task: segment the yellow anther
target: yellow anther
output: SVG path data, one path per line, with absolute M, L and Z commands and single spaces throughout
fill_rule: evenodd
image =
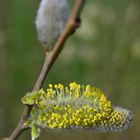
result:
M 49 88 L 52 88 L 54 86 L 51 84 L 49 84 Z

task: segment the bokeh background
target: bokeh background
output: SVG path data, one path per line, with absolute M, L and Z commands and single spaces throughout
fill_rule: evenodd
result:
M 105 91 L 108 97 L 112 102 L 112 103 L 129 109 L 133 111 L 135 115 L 135 119 L 133 125 L 126 131 L 119 133 L 98 133 L 90 131 L 77 131 L 55 132 L 44 131 L 39 139 L 64 140 L 125 140 L 123 139 L 132 140 L 140 140 L 140 63 L 140 0 L 87 0 L 87 2 L 82 15 L 82 20 L 83 20 L 81 28 L 67 42 L 63 51 L 53 67 L 47 78 L 44 88 L 46 88 L 48 83 L 56 83 L 60 82 L 64 84 L 75 81 L 82 84 L 90 84 L 98 87 Z M 39 74 L 43 62 L 44 56 L 43 51 L 37 39 L 34 23 L 39 0 L 0 0 L 0 138 L 8 136 L 15 127 L 22 112 L 23 106 L 20 100 L 25 93 L 31 91 Z M 30 139 L 30 132 L 28 131 L 20 136 L 19 140 Z M 69 0 L 71 5 L 75 0 Z

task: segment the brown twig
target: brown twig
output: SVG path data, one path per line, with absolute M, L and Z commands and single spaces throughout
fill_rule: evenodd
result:
M 80 16 L 81 12 L 86 0 L 76 0 L 75 5 L 72 11 L 71 15 L 64 31 L 56 43 L 56 44 L 53 50 L 48 53 L 45 58 L 44 64 L 41 72 L 35 85 L 33 89 L 33 91 L 36 91 L 40 89 L 43 85 L 49 71 L 60 53 L 62 49 L 64 44 L 68 38 L 77 28 L 79 23 L 78 24 L 78 19 L 80 19 Z M 16 140 L 24 130 L 29 129 L 24 127 L 24 124 L 28 118 L 30 114 L 33 107 L 34 106 L 26 106 L 18 124 L 14 131 L 12 133 L 10 137 L 6 138 L 6 140 Z

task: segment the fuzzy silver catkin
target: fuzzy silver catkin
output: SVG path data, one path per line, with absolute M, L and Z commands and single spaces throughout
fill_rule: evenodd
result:
M 69 16 L 69 10 L 67 0 L 41 0 L 40 5 L 38 10 L 36 19 L 35 23 L 38 36 L 38 38 L 45 50 L 48 51 L 53 48 L 57 40 L 60 36 L 64 29 Z

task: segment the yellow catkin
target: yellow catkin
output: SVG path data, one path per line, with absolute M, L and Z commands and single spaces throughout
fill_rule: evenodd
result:
M 104 93 L 99 89 L 95 87 L 93 87 L 89 85 L 85 86 L 78 84 L 75 82 L 68 84 L 70 85 L 65 87 L 65 86 L 59 83 L 60 84 L 54 84 L 56 85 L 49 84 L 48 88 L 46 91 L 42 90 L 35 93 L 29 96 L 28 95 L 23 98 L 24 105 L 25 104 L 31 104 L 33 99 L 30 97 L 34 97 L 35 103 L 36 105 L 34 106 L 30 120 L 33 120 L 36 124 L 37 125 L 41 127 L 45 127 L 51 129 L 71 129 L 76 128 L 91 129 L 99 131 L 120 131 L 126 129 L 131 123 L 133 119 L 133 114 L 129 111 L 125 109 L 118 107 L 116 107 L 112 106 L 111 102 L 107 99 Z

